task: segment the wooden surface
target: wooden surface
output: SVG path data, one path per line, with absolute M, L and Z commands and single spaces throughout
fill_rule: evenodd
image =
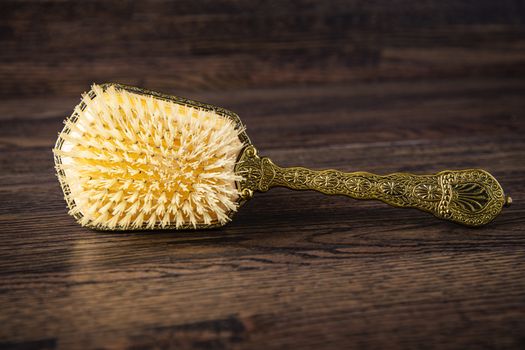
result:
M 304 0 L 277 5 L 237 2 L 3 1 L 0 5 L 0 319 L 0 348 L 15 349 L 144 349 L 148 348 L 251 349 L 434 348 L 438 349 L 521 348 L 525 347 L 525 130 L 525 8 L 521 1 L 458 1 L 320 2 Z M 220 230 L 142 233 L 100 233 L 79 227 L 68 215 L 54 171 L 51 149 L 63 120 L 93 82 L 113 81 L 133 84 L 224 106 L 240 114 L 255 145 L 278 164 L 369 171 L 382 174 L 397 171 L 432 173 L 444 169 L 483 168 L 493 173 L 515 202 L 490 225 L 474 230 L 438 220 L 422 212 L 312 193 L 275 189 L 257 196 L 241 210 L 232 224 Z

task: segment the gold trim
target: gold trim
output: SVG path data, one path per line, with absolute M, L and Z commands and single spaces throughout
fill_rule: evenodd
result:
M 296 190 L 313 190 L 330 195 L 343 195 L 356 199 L 375 199 L 396 207 L 414 208 L 430 213 L 439 218 L 468 226 L 479 226 L 487 224 L 499 214 L 506 203 L 511 203 L 510 197 L 505 197 L 502 187 L 492 175 L 482 169 L 446 170 L 433 175 L 417 175 L 406 173 L 395 173 L 382 176 L 364 172 L 346 173 L 333 169 L 317 171 L 301 167 L 282 168 L 276 165 L 267 157 L 259 157 L 256 150 L 252 145 L 244 149 L 234 171 L 245 179 L 240 184 L 240 193 L 248 193 L 250 198 L 254 191 L 264 192 L 278 186 Z

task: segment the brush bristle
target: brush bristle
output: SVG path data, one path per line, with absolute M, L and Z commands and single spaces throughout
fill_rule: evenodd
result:
M 53 151 L 57 160 L 57 172 L 70 209 L 69 213 L 77 218 L 81 225 L 102 229 L 176 228 L 225 223 L 231 219 L 229 214 L 237 210 L 239 195 L 235 182 L 242 179 L 234 173 L 235 162 L 243 146 L 239 138 L 240 131 L 233 120 L 214 112 L 128 91 L 110 86 L 105 89 L 94 84 L 91 93 L 83 95 L 82 103 L 76 107 L 72 118 L 68 119 Z

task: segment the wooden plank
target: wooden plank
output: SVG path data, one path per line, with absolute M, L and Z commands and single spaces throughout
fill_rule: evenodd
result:
M 521 340 L 525 280 L 524 227 L 525 212 L 519 203 L 505 210 L 496 221 L 483 229 L 468 229 L 436 219 L 419 211 L 394 209 L 377 202 L 359 202 L 340 197 L 276 189 L 259 196 L 242 208 L 232 224 L 220 230 L 130 234 L 99 233 L 81 228 L 67 215 L 60 188 L 53 174 L 51 148 L 62 116 L 50 117 L 37 110 L 26 118 L 3 118 L 1 131 L 0 222 L 3 243 L 0 247 L 2 324 L 0 336 L 6 346 L 49 347 L 183 347 L 221 347 L 262 348 L 291 346 L 329 348 L 351 343 L 359 347 L 416 346 L 423 343 L 438 347 L 515 347 Z M 249 91 L 232 99 L 232 105 L 245 110 L 252 103 L 261 108 L 246 117 L 253 123 L 253 139 L 271 138 L 266 151 L 279 164 L 348 170 L 433 172 L 446 168 L 482 167 L 494 173 L 514 199 L 524 197 L 525 140 L 522 136 L 523 118 L 504 118 L 492 127 L 483 124 L 488 115 L 506 115 L 523 103 L 511 93 L 519 93 L 521 86 L 511 86 L 510 103 L 502 105 L 495 100 L 483 100 L 486 90 L 466 92 L 454 99 L 438 85 L 417 97 L 420 113 L 408 114 L 405 107 L 414 96 L 397 97 L 396 86 L 378 87 L 378 91 L 389 91 L 381 104 L 371 102 L 377 87 L 361 86 L 357 90 L 333 88 L 332 92 L 316 89 Z M 329 124 L 361 126 L 329 129 L 315 136 L 317 145 L 301 145 L 302 136 Z M 359 134 L 372 135 L 377 127 L 368 119 L 381 120 L 390 130 L 376 141 L 360 139 Z M 439 121 L 446 127 L 433 129 L 437 116 L 427 113 L 436 105 L 454 106 L 455 113 L 440 114 Z M 314 117 L 322 99 L 331 97 L 321 121 Z M 355 111 L 343 114 L 349 99 L 364 101 Z M 414 122 L 414 138 L 405 138 L 404 125 Z M 226 94 L 205 94 L 212 100 L 228 99 Z M 341 132 L 349 141 L 330 144 Z M 66 109 L 66 101 L 51 103 L 58 110 Z M 291 119 L 276 117 L 281 110 L 291 114 Z M 280 128 L 270 124 L 281 119 Z M 283 146 L 276 144 L 283 137 Z
M 143 348 L 248 349 L 297 348 L 303 349 L 380 348 L 523 348 L 525 305 L 525 191 L 524 8 L 520 1 L 390 1 L 386 3 L 353 1 L 269 3 L 242 1 L 87 1 L 6 1 L 0 3 L 0 292 L 0 348 L 15 349 L 139 349 Z M 444 169 L 483 168 L 493 173 L 516 202 L 487 227 L 472 229 L 442 221 L 416 210 L 396 209 L 379 202 L 357 201 L 343 197 L 276 189 L 258 195 L 241 209 L 232 223 L 222 229 L 193 231 L 106 233 L 80 228 L 69 215 L 53 167 L 52 148 L 64 120 L 92 82 L 115 81 L 129 83 L 219 105 L 237 112 L 248 127 L 248 133 L 260 152 L 283 166 L 305 165 L 315 169 L 364 170 L 382 174 L 398 171 L 433 173 Z
M 248 1 L 184 1 L 175 3 L 163 1 L 90 1 L 81 4 L 58 0 L 35 1 L 2 1 L 0 36 L 2 47 L 0 55 L 0 96 L 68 95 L 73 96 L 93 82 L 111 81 L 146 86 L 155 89 L 174 89 L 213 90 L 252 87 L 375 81 L 477 77 L 512 77 L 524 74 L 524 8 L 515 0 L 498 1 L 480 0 L 474 5 L 468 1 L 432 1 L 415 4 L 408 0 L 391 1 L 384 5 L 372 4 L 363 5 L 360 1 L 313 2 L 304 0 L 287 4 L 259 3 Z

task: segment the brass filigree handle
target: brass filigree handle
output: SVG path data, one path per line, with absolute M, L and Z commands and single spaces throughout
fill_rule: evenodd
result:
M 244 199 L 250 199 L 255 191 L 265 192 L 273 187 L 279 186 L 297 190 L 313 190 L 330 195 L 344 195 L 356 199 L 375 199 L 396 207 L 416 208 L 431 213 L 439 218 L 469 226 L 481 226 L 493 220 L 501 211 L 503 206 L 511 204 L 511 197 L 505 197 L 503 190 L 495 178 L 486 171 L 479 169 L 457 170 L 446 170 L 433 175 L 417 175 L 406 173 L 395 173 L 382 176 L 366 172 L 345 173 L 337 170 L 326 170 L 316 171 L 301 167 L 282 168 L 276 165 L 267 157 L 259 157 L 254 146 L 248 146 L 243 151 L 234 171 L 244 179 L 239 183 L 241 194 Z

